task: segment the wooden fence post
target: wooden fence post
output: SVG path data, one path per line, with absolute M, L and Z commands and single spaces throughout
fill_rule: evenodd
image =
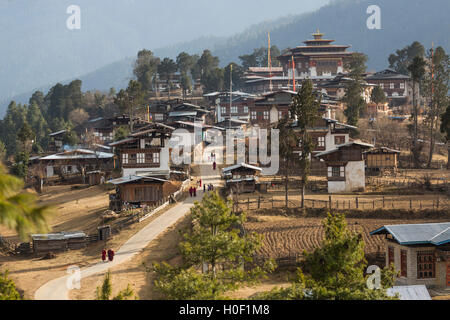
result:
M 329 208 L 332 209 L 332 197 L 330 194 L 329 199 Z
M 259 196 L 258 199 L 258 209 L 260 209 L 261 196 Z
M 384 195 L 382 199 L 383 205 L 382 204 L 384 210 L 385 206 L 385 199 Z
M 412 199 L 410 197 L 410 210 L 412 210 Z
M 274 199 L 272 195 L 272 210 L 274 207 Z
M 373 210 L 375 210 L 375 200 L 373 200 Z
M 248 210 L 250 210 L 250 200 L 248 196 L 248 200 L 247 205 Z
M 437 210 L 439 210 L 439 205 L 440 199 L 438 195 L 437 202 Z
M 356 202 L 356 209 L 359 209 L 359 204 L 358 197 L 355 198 Z

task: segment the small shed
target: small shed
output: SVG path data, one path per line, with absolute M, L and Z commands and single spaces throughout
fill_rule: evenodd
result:
M 165 183 L 170 182 L 167 180 L 149 176 L 137 176 L 132 175 L 109 181 L 108 182 L 116 186 L 116 194 L 110 196 L 110 209 L 119 212 L 124 202 L 136 205 L 154 205 L 164 198 L 163 189 Z
M 236 187 L 238 193 L 252 193 L 256 191 L 257 174 L 263 170 L 260 168 L 252 165 L 241 163 L 223 169 L 222 172 L 223 176 L 226 181 L 227 187 L 231 188 Z
M 86 247 L 86 234 L 83 232 L 59 232 L 61 233 L 43 234 L 35 234 L 30 237 L 32 237 L 33 249 L 34 253 L 43 253 L 63 251 L 80 249 Z
M 364 152 L 364 156 L 366 163 L 366 167 L 373 170 L 388 169 L 396 169 L 398 165 L 398 158 L 401 152 L 401 151 L 396 150 L 385 147 L 380 147 Z

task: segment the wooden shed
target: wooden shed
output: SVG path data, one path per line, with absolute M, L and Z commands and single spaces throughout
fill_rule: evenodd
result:
M 391 149 L 384 147 L 380 147 L 371 150 L 364 153 L 364 157 L 366 162 L 366 167 L 369 169 L 396 169 L 398 165 L 398 158 L 401 152 L 397 150 Z
M 35 234 L 30 237 L 32 237 L 33 249 L 34 253 L 42 253 L 55 252 L 80 249 L 86 247 L 86 234 L 83 232 L 59 232 L 61 233 L 45 234 Z
M 226 180 L 226 184 L 228 188 L 235 188 L 238 193 L 251 193 L 255 192 L 256 188 L 257 174 L 263 170 L 258 167 L 243 163 L 240 164 L 237 164 L 230 167 L 224 168 L 222 171 L 223 178 Z
M 125 202 L 136 205 L 154 205 L 164 198 L 163 189 L 165 183 L 170 182 L 167 180 L 155 177 L 143 176 L 126 176 L 121 178 L 109 181 L 109 183 L 116 185 L 116 194 L 110 197 L 110 209 L 113 210 L 118 211 Z M 113 201 L 115 205 L 111 205 Z

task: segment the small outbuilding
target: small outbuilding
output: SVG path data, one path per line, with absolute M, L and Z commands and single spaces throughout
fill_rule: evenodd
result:
M 140 206 L 143 205 L 154 205 L 163 199 L 163 187 L 165 183 L 170 182 L 167 180 L 155 177 L 145 176 L 125 176 L 108 182 L 116 186 L 116 194 L 110 195 L 110 210 L 117 211 L 121 211 L 124 203 Z
M 364 158 L 366 162 L 366 166 L 368 170 L 373 171 L 379 171 L 385 169 L 397 169 L 398 163 L 398 158 L 401 152 L 401 151 L 396 150 L 384 147 L 380 147 L 364 152 Z
M 59 232 L 61 233 L 43 234 L 37 234 L 31 235 L 34 253 L 44 253 L 55 252 L 80 249 L 86 247 L 86 234 L 83 232 Z
M 319 153 L 314 156 L 325 162 L 327 169 L 328 191 L 329 193 L 352 192 L 363 190 L 365 189 L 365 163 L 363 155 L 363 151 L 374 147 L 373 145 L 357 141 L 352 141 L 350 142 L 338 145 L 333 149 Z
M 223 169 L 222 172 L 223 177 L 226 181 L 226 186 L 229 188 L 235 188 L 238 193 L 251 193 L 255 192 L 256 188 L 257 176 L 262 170 L 261 168 L 249 164 L 241 163 Z

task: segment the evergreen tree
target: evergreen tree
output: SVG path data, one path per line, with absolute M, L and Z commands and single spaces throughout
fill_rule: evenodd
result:
M 381 272 L 380 289 L 370 289 L 368 285 L 368 278 L 365 274 L 367 263 L 364 256 L 364 242 L 361 234 L 355 234 L 348 230 L 344 214 L 329 214 L 324 222 L 325 238 L 320 247 L 309 253 L 304 251 L 303 269 L 298 269 L 298 278 L 290 287 L 283 289 L 275 289 L 258 297 L 260 298 L 282 300 L 392 300 L 399 297 L 391 297 L 387 295 L 387 289 L 393 286 L 396 273 L 392 265 Z
M 363 74 L 366 70 L 366 66 L 367 56 L 363 54 L 359 53 L 354 53 L 351 58 L 346 64 L 346 69 L 350 70 L 349 72 L 349 76 L 351 79 L 346 86 L 346 93 L 343 100 L 346 104 L 346 108 L 344 112 L 345 116 L 347 117 L 347 121 L 349 125 L 357 126 L 358 120 L 362 111 L 366 109 L 366 102 L 362 96 L 364 88 L 362 85 L 363 79 Z
M 376 85 L 372 92 L 371 97 L 371 101 L 377 104 L 377 105 L 380 104 L 385 103 L 387 102 L 387 98 L 382 88 Z
M 441 124 L 440 128 L 441 132 L 444 136 L 447 146 L 448 159 L 447 162 L 447 169 L 450 169 L 450 104 L 448 104 L 448 105 L 445 112 L 441 116 Z M 1 150 L 1 146 L 0 145 L 0 150 Z M 0 152 L 1 155 L 1 151 Z
M 8 271 L 4 271 L 6 272 L 0 272 L 0 301 L 9 300 L 22 300 L 21 296 L 17 290 L 15 285 L 13 281 L 9 278 Z
M 298 93 L 293 99 L 293 103 L 290 109 L 291 120 L 296 121 L 296 126 L 300 132 L 301 136 L 299 144 L 301 148 L 300 159 L 299 161 L 300 173 L 302 177 L 302 208 L 304 208 L 304 202 L 305 190 L 310 172 L 310 159 L 314 146 L 307 129 L 313 127 L 319 117 L 319 109 L 321 102 L 321 98 L 317 99 L 316 95 L 313 91 L 313 84 L 310 79 L 303 81 L 301 88 Z
M 419 167 L 420 155 L 422 147 L 418 142 L 418 96 L 420 97 L 420 91 L 417 95 L 418 88 L 420 89 L 420 83 L 422 82 L 425 72 L 425 68 L 426 62 L 421 55 L 416 56 L 408 67 L 408 71 L 410 72 L 413 83 L 413 138 L 411 151 L 414 159 L 415 167 Z
M 152 91 L 152 84 L 154 80 L 158 70 L 158 66 L 160 63 L 160 59 L 154 56 L 153 52 L 145 49 L 138 52 L 137 59 L 134 66 L 133 72 L 137 80 L 140 84 L 143 92 L 146 93 Z
M 244 69 L 236 63 L 232 62 L 224 68 L 224 89 L 228 91 L 230 87 L 230 77 L 232 80 L 233 88 L 240 88 L 242 86 L 243 82 Z
M 388 59 L 389 63 L 389 67 L 398 72 L 405 75 L 409 74 L 409 67 L 413 61 L 414 57 L 423 57 L 425 54 L 425 49 L 423 45 L 418 41 L 414 41 L 412 44 L 405 47 L 403 49 L 397 50 L 395 54 L 391 54 Z
M 155 288 L 163 294 L 166 299 L 217 299 L 224 298 L 224 294 L 228 291 L 237 289 L 242 283 L 253 283 L 266 272 L 273 269 L 273 265 L 270 261 L 263 267 L 255 267 L 248 271 L 244 270 L 244 262 L 252 262 L 255 252 L 261 245 L 261 236 L 254 234 L 243 234 L 242 225 L 245 221 L 245 214 L 233 215 L 230 201 L 223 200 L 216 192 L 204 195 L 201 203 L 196 202 L 191 211 L 194 226 L 192 232 L 184 234 L 184 240 L 180 245 L 180 250 L 183 257 L 184 264 L 181 268 L 176 268 L 164 263 L 153 265 L 153 270 L 156 274 Z M 199 268 L 203 268 L 203 273 L 198 272 Z
M 127 300 L 132 299 L 135 295 L 133 290 L 132 290 L 130 285 L 128 284 L 127 288 L 121 291 L 115 296 L 111 299 L 112 293 L 112 285 L 110 277 L 110 272 L 108 271 L 105 275 L 103 282 L 101 287 L 97 287 L 96 292 L 97 300 Z
M 172 59 L 168 58 L 164 58 L 164 60 L 159 64 L 158 68 L 158 72 L 160 76 L 162 79 L 166 80 L 166 84 L 168 92 L 168 98 L 170 101 L 170 89 L 172 84 L 171 83 L 171 76 L 177 71 L 178 67 L 177 65 Z

